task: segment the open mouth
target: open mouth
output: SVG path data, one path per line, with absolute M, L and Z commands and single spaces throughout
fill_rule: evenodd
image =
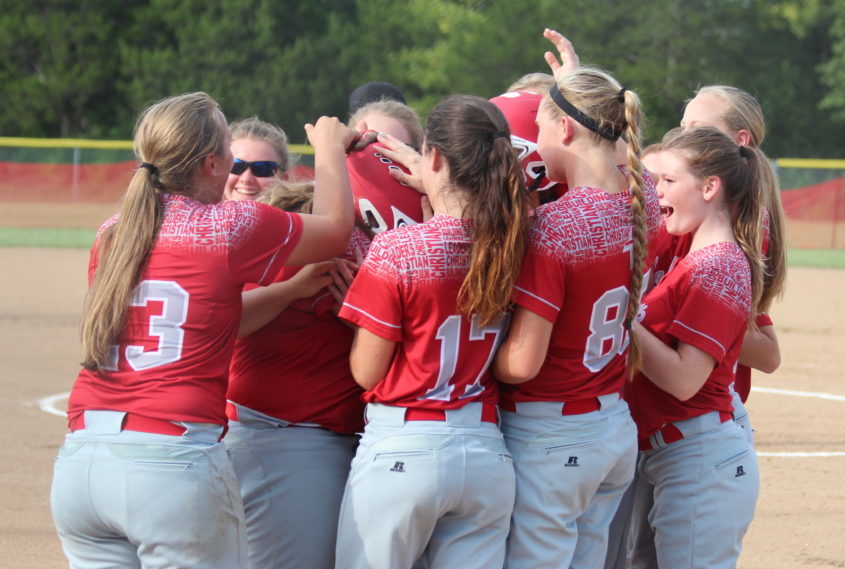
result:
M 661 213 L 664 217 L 665 218 L 671 217 L 671 216 L 674 212 L 674 208 L 670 207 L 672 206 L 661 205 L 660 208 Z

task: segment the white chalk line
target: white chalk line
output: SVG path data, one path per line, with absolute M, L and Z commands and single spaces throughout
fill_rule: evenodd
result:
M 845 396 L 818 392 L 811 392 L 752 386 L 751 391 L 756 392 L 810 398 L 817 398 L 826 400 L 839 401 L 845 402 Z M 758 457 L 799 458 L 834 457 L 845 456 L 845 452 L 758 452 Z
M 49 414 L 62 417 L 66 417 L 66 413 L 65 410 L 56 408 L 55 404 L 68 398 L 70 394 L 69 392 L 65 392 L 48 396 L 40 399 L 36 402 L 41 410 Z
M 757 455 L 761 457 L 799 458 L 831 457 L 836 457 L 845 456 L 845 452 L 759 452 L 758 450 Z
M 756 392 L 801 397 L 813 397 L 827 400 L 840 401 L 845 402 L 845 396 L 825 393 L 800 391 L 752 386 L 752 391 Z M 758 452 L 757 455 L 761 457 L 798 458 L 839 457 L 845 456 L 845 452 Z M 53 395 L 39 399 L 37 403 L 40 409 L 45 412 L 56 416 L 65 417 L 67 412 L 56 407 L 56 403 L 66 400 L 69 396 L 68 392 Z
M 798 397 L 810 397 L 836 401 L 841 401 L 845 402 L 845 396 L 825 393 L 800 391 L 752 386 L 750 391 L 755 392 L 774 394 L 786 395 Z

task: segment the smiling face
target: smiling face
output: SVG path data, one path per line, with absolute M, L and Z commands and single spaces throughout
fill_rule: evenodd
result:
M 661 151 L 654 154 L 653 164 L 659 175 L 656 189 L 667 232 L 673 235 L 682 235 L 693 232 L 697 229 L 707 214 L 708 202 L 704 198 L 704 193 L 706 182 L 693 174 L 689 169 L 683 155 L 674 151 Z
M 259 195 L 273 184 L 284 173 L 277 171 L 275 175 L 268 177 L 256 177 L 252 172 L 251 167 L 238 175 L 229 173 L 224 192 L 224 198 L 230 200 L 255 200 Z M 235 158 L 248 162 L 269 161 L 279 163 L 282 159 L 268 142 L 247 138 L 241 138 L 231 142 L 231 151 Z

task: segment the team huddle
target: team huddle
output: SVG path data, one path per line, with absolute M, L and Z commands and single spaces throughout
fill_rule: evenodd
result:
M 71 567 L 310 569 L 511 568 L 734 568 L 758 498 L 759 473 L 745 401 L 750 389 L 750 367 L 770 373 L 779 365 L 778 343 L 767 310 L 784 286 L 783 217 L 774 173 L 760 148 L 765 130 L 759 103 L 738 88 L 702 87 L 688 103 L 681 124 L 655 145 L 641 149 L 642 104 L 637 94 L 600 69 L 582 66 L 566 37 L 546 29 L 557 52 L 545 54 L 553 74 L 528 74 L 491 100 L 459 94 L 439 102 L 422 124 L 390 84 L 369 84 L 352 94 L 348 126 L 328 116 L 304 127 L 314 151 L 313 179 L 294 175 L 284 131 L 255 117 L 228 124 L 216 101 L 202 92 L 169 97 L 146 108 L 135 125 L 135 152 L 140 162 L 117 214 L 102 225 L 92 249 L 81 327 L 83 362 L 68 403 L 69 432 L 56 460 L 51 499 L 54 522 Z

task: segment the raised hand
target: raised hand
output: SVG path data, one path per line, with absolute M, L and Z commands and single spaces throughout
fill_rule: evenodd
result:
M 316 149 L 323 147 L 329 147 L 333 144 L 339 144 L 345 152 L 352 147 L 361 137 L 361 133 L 349 128 L 342 123 L 335 117 L 321 116 L 315 124 L 306 124 L 304 127 L 310 144 Z
M 557 81 L 564 75 L 577 69 L 580 65 L 579 58 L 571 42 L 564 36 L 555 30 L 547 28 L 543 31 L 543 36 L 553 44 L 558 52 L 556 56 L 551 50 L 544 53 L 544 57 L 552 72 Z

